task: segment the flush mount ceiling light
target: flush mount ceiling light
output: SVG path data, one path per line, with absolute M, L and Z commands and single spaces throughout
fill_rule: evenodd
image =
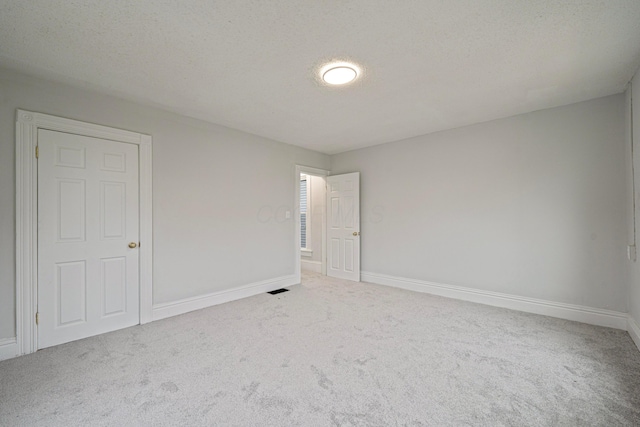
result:
M 322 79 L 327 83 L 331 85 L 343 85 L 351 82 L 358 76 L 358 72 L 355 66 L 348 64 L 335 64 L 324 68 L 327 70 L 322 73 Z

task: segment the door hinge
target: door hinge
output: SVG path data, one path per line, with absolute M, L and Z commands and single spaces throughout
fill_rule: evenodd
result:
M 36 325 L 40 324 L 39 323 L 39 312 L 37 312 L 35 317 Z
M 36 146 L 35 149 L 35 157 L 38 158 L 39 158 L 39 146 Z

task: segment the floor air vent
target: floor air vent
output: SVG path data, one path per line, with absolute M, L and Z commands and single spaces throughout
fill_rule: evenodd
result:
M 270 294 L 274 295 L 285 292 L 290 291 L 287 289 L 282 288 L 273 291 L 267 292 Z

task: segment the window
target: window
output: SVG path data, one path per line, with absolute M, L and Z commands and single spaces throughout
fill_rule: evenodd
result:
M 307 196 L 308 195 L 307 176 L 301 173 L 300 188 L 300 207 L 301 239 L 301 248 L 307 248 L 307 207 L 308 203 Z

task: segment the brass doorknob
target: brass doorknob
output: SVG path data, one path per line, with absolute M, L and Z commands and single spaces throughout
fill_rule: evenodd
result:
M 128 244 L 128 247 L 132 249 L 137 247 L 137 243 L 133 242 L 132 242 Z
M 357 232 L 353 232 L 353 234 L 352 232 L 353 236 L 357 236 L 361 233 Z

